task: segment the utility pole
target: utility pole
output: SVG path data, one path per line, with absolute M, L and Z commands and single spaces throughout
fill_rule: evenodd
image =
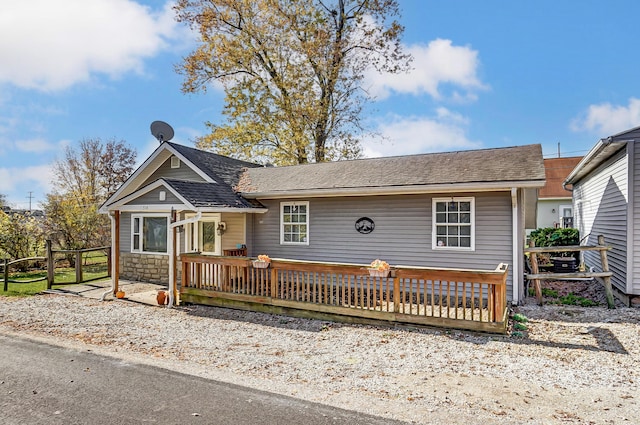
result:
M 28 191 L 29 195 L 27 198 L 29 199 L 29 212 L 31 212 L 32 208 L 32 201 L 31 203 L 33 196 L 32 197 L 33 192 L 32 191 Z

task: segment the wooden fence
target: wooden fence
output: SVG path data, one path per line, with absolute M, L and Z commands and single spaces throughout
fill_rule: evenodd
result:
M 559 279 L 602 278 L 605 289 L 608 308 L 613 309 L 615 305 L 610 277 L 614 274 L 609 269 L 607 255 L 607 251 L 612 248 L 605 245 L 604 235 L 598 236 L 598 245 L 557 246 L 545 247 L 535 247 L 533 241 L 530 242 L 530 247 L 523 250 L 530 255 L 531 273 L 526 274 L 525 277 L 534 282 L 536 295 L 539 305 L 542 305 L 542 299 L 541 280 Z M 543 253 L 570 252 L 593 251 L 595 250 L 599 251 L 602 265 L 602 272 L 588 272 L 584 271 L 555 273 L 540 273 L 537 259 L 537 255 Z
M 349 264 L 323 263 L 289 260 L 272 260 L 268 268 L 255 268 L 248 257 L 228 257 L 182 254 L 182 281 L 180 291 L 181 302 L 239 308 L 313 318 L 330 317 L 339 320 L 353 322 L 385 321 L 389 322 L 446 327 L 491 332 L 505 332 L 507 323 L 507 303 L 506 299 L 507 265 L 502 263 L 492 271 L 401 267 L 394 268 L 387 277 L 371 276 L 365 266 Z
M 3 277 L 4 291 L 8 292 L 8 283 L 30 283 L 47 280 L 47 289 L 51 289 L 52 285 L 56 284 L 55 279 L 55 275 L 56 263 L 62 258 L 55 258 L 63 254 L 66 259 L 69 255 L 73 259 L 75 271 L 75 282 L 63 282 L 66 283 L 81 283 L 89 280 L 85 280 L 83 271 L 86 266 L 83 260 L 84 255 L 92 252 L 101 251 L 106 251 L 107 259 L 107 272 L 106 277 L 111 277 L 111 250 L 109 246 L 100 247 L 77 250 L 53 250 L 51 241 L 46 240 L 46 255 L 43 257 L 32 257 L 13 260 L 4 259 L 3 266 Z M 45 262 L 46 264 L 47 275 L 42 277 L 26 280 L 22 279 L 18 280 L 14 279 L 10 279 L 9 274 L 10 267 L 25 262 L 36 262 L 34 261 Z

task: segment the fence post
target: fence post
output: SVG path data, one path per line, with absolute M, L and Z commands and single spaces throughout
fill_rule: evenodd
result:
M 82 252 L 79 250 L 75 252 L 75 265 L 76 283 L 81 283 L 82 281 Z
M 106 251 L 107 253 L 107 276 L 110 277 L 112 276 L 112 256 L 111 247 L 108 247 L 110 248 Z
M 54 282 L 54 272 L 55 264 L 51 240 L 46 240 L 45 243 L 46 249 L 47 271 L 47 289 L 51 289 Z
M 4 269 L 3 267 L 4 277 L 3 279 L 4 283 L 4 292 L 7 292 L 8 290 L 8 258 L 5 257 L 4 260 Z
M 615 307 L 611 282 L 611 277 L 606 275 L 603 279 L 605 288 L 607 303 L 609 309 L 614 309 Z M 603 272 L 608 272 L 609 270 L 608 261 L 607 256 L 606 249 L 601 249 L 600 252 L 601 259 Z M 603 246 L 605 242 L 603 235 L 598 235 L 598 245 Z
M 541 306 L 543 305 L 542 292 L 540 279 L 534 279 L 534 283 L 536 296 L 539 304 Z M 537 255 L 535 252 L 531 252 L 530 255 L 531 270 L 533 274 L 538 274 L 539 272 L 538 266 Z M 535 243 L 532 239 L 529 244 L 530 247 L 535 247 Z

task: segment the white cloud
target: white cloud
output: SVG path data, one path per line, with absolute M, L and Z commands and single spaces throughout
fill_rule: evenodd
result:
M 115 78 L 127 72 L 143 73 L 143 59 L 154 56 L 167 45 L 167 37 L 177 37 L 179 33 L 168 2 L 160 13 L 153 13 L 149 7 L 141 5 L 131 0 L 59 0 L 55 1 L 45 0 L 16 1 L 2 0 L 0 19 L 0 55 L 2 62 L 0 69 L 0 83 L 8 83 L 25 88 L 33 88 L 45 91 L 59 90 L 90 79 L 94 73 L 103 73 Z
M 15 141 L 15 148 L 23 152 L 36 153 L 40 153 L 57 149 L 58 145 L 49 142 L 42 138 L 34 138 L 34 139 Z
M 477 74 L 479 65 L 478 52 L 467 46 L 453 46 L 451 40 L 437 39 L 430 42 L 427 46 L 419 45 L 405 46 L 405 50 L 413 56 L 413 68 L 409 73 L 393 74 L 382 74 L 371 71 L 367 74 L 365 85 L 370 87 L 369 92 L 372 96 L 382 99 L 390 96 L 392 92 L 419 95 L 426 93 L 437 99 L 442 99 L 442 86 L 449 85 L 457 89 L 447 96 L 456 101 L 473 101 L 477 98 L 476 91 L 488 89 L 486 85 L 481 82 Z
M 573 120 L 570 126 L 573 131 L 594 131 L 603 136 L 615 134 L 631 128 L 640 127 L 640 99 L 634 98 L 630 98 L 627 106 L 613 105 L 609 103 L 603 103 L 595 105 L 590 105 L 585 113 L 580 117 Z
M 388 122 L 379 125 L 377 131 L 385 140 L 381 142 L 371 139 L 363 142 L 363 153 L 365 157 L 373 157 L 392 156 L 479 148 L 483 145 L 478 141 L 470 140 L 466 134 L 467 118 L 459 114 L 452 112 L 445 108 L 438 108 L 434 117 L 404 117 L 394 116 L 390 118 Z
M 46 193 L 53 191 L 52 183 L 53 179 L 53 172 L 50 165 L 38 165 L 32 166 L 16 168 L 0 168 L 0 193 L 7 194 L 10 200 L 12 193 L 19 189 L 24 189 L 24 191 L 37 190 Z

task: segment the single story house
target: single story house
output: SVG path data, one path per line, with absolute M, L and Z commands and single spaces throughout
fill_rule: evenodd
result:
M 557 227 L 573 227 L 573 216 L 572 193 L 563 186 L 564 180 L 580 161 L 583 157 L 561 157 L 544 159 L 546 183 L 544 187 L 538 192 L 537 215 L 537 228 Z
M 640 295 L 640 126 L 599 140 L 567 177 L 564 184 L 572 189 L 574 212 L 574 227 L 578 228 L 583 245 L 596 245 L 598 236 L 603 234 L 606 244 L 611 246 L 608 256 L 609 269 L 614 273 L 611 279 L 612 285 L 620 297 L 629 304 Z M 584 252 L 584 259 L 587 267 L 593 267 L 595 271 L 601 271 L 601 264 L 598 252 Z
M 525 229 L 535 226 L 537 190 L 545 185 L 545 177 L 541 146 L 536 145 L 367 159 L 277 167 L 267 167 L 164 141 L 100 209 L 112 217 L 114 276 L 134 280 L 166 283 L 180 276 L 174 256 L 190 252 L 199 252 L 217 256 L 242 248 L 250 258 L 264 253 L 272 257 L 300 260 L 365 264 L 379 257 L 394 265 L 460 268 L 492 269 L 499 263 L 509 263 L 508 299 L 516 303 L 523 297 L 523 252 Z M 176 240 L 172 236 L 174 226 L 178 229 Z

